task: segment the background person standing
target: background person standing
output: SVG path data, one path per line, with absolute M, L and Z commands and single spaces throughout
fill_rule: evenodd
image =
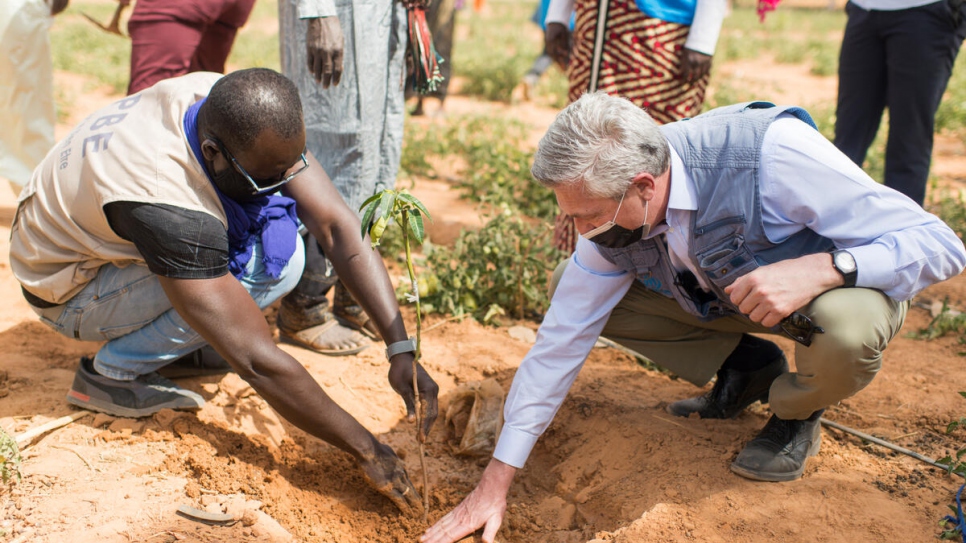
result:
M 868 150 L 878 131 L 884 109 L 889 108 L 889 130 L 885 156 L 884 183 L 923 205 L 931 160 L 936 113 L 950 77 L 957 54 L 966 34 L 963 0 L 852 0 L 845 6 L 848 17 L 839 60 L 839 80 L 834 144 L 860 167 L 863 163 Z

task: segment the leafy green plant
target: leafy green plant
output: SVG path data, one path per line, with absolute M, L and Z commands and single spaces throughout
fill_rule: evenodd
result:
M 941 311 L 934 317 L 926 327 L 910 334 L 909 337 L 916 339 L 930 340 L 938 338 L 950 333 L 955 333 L 962 334 L 966 329 L 966 314 L 958 313 L 953 313 L 947 304 L 947 300 L 944 300 Z M 964 342 L 961 337 L 960 342 Z
M 523 218 L 504 205 L 480 230 L 462 232 L 453 247 L 434 246 L 427 256 L 424 270 L 416 283 L 426 311 L 456 315 L 471 314 L 485 322 L 492 322 L 495 316 L 510 314 L 518 318 L 534 317 L 543 313 L 548 305 L 547 291 L 550 272 L 565 255 L 551 245 L 552 229 L 550 223 Z
M 21 474 L 20 470 L 21 460 L 21 456 L 15 439 L 0 427 L 0 482 L 6 486 L 11 485 L 21 480 Z
M 385 189 L 366 200 L 359 209 L 363 211 L 362 226 L 362 234 L 364 238 L 368 230 L 373 248 L 377 247 L 392 218 L 402 231 L 407 268 L 413 293 L 407 298 L 416 305 L 416 349 L 414 354 L 412 371 L 416 410 L 416 429 L 420 460 L 423 476 L 424 521 L 429 508 L 429 495 L 428 476 L 425 463 L 424 444 L 420 436 L 422 426 L 421 405 L 417 380 L 417 365 L 421 355 L 421 341 L 422 317 L 417 279 L 413 264 L 413 256 L 411 242 L 422 243 L 424 235 L 423 215 L 431 218 L 424 205 L 405 189 L 398 190 Z

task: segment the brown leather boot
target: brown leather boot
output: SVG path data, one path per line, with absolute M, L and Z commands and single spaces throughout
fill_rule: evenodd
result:
M 756 401 L 767 403 L 770 386 L 776 377 L 789 370 L 788 362 L 783 354 L 759 370 L 748 372 L 722 368 L 718 372 L 713 389 L 704 395 L 674 402 L 667 406 L 667 411 L 673 415 L 683 417 L 696 413 L 702 418 L 719 419 L 734 418 L 742 411 Z
M 763 429 L 739 454 L 730 467 L 731 471 L 746 478 L 759 481 L 778 482 L 796 480 L 802 476 L 808 458 L 819 453 L 821 442 L 821 415 L 824 409 L 814 413 L 806 420 L 782 420 L 773 414 Z

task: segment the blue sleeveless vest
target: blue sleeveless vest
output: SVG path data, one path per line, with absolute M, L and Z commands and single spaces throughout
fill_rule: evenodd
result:
M 705 321 L 740 313 L 723 290 L 739 277 L 763 265 L 810 254 L 826 252 L 834 248 L 833 242 L 806 228 L 778 244 L 768 241 L 762 224 L 759 173 L 762 144 L 766 130 L 781 113 L 791 113 L 814 128 L 814 122 L 805 110 L 795 107 L 777 107 L 767 102 L 749 102 L 715 109 L 693 118 L 662 126 L 661 130 L 681 159 L 697 190 L 697 209 L 691 213 L 691 234 L 688 256 L 712 291 L 712 295 L 696 301 L 671 266 L 663 234 L 620 249 L 596 246 L 602 256 L 619 267 L 634 274 L 645 286 L 674 298 L 690 313 Z

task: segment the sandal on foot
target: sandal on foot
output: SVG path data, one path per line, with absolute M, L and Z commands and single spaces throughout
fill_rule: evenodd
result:
M 338 321 L 344 326 L 360 332 L 369 338 L 375 340 L 381 340 L 381 336 L 373 321 L 369 317 L 344 286 L 339 282 L 335 287 L 334 298 L 332 312 Z
M 298 345 L 324 355 L 335 356 L 355 355 L 370 346 L 370 341 L 363 335 L 354 330 L 340 325 L 335 318 L 321 324 L 299 331 L 292 332 L 279 328 L 280 338 L 284 341 Z M 338 344 L 351 344 L 347 347 L 334 347 Z

